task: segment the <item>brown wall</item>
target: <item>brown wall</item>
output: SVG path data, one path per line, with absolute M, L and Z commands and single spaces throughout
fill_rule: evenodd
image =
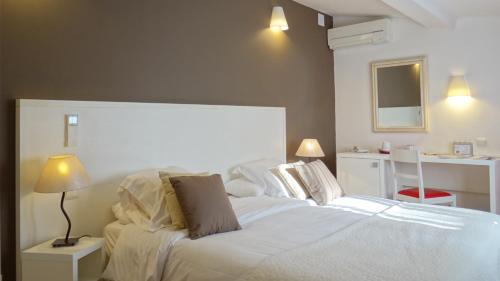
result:
M 3 26 L 2 59 L 2 96 L 0 101 L 2 125 L 0 139 L 0 160 L 2 171 L 1 201 L 2 227 L 2 257 L 4 280 L 13 280 L 14 258 L 14 138 L 14 99 L 22 98 L 190 103 L 271 106 L 285 106 L 287 110 L 287 131 L 289 156 L 293 156 L 302 138 L 310 137 L 319 139 L 324 149 L 329 167 L 334 168 L 335 152 L 333 54 L 327 47 L 326 28 L 317 26 L 317 12 L 288 0 L 278 1 L 284 6 L 290 29 L 285 33 L 273 33 L 268 29 L 272 7 L 270 0 L 166 0 L 160 1 L 110 0 L 4 0 L 0 19 Z

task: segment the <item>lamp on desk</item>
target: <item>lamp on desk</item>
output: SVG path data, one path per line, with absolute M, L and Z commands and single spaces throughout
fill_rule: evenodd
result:
M 310 158 L 315 158 L 324 157 L 325 155 L 317 139 L 304 139 L 301 144 L 297 152 L 296 151 L 296 156 L 302 157 L 306 157 L 310 160 L 312 159 Z
M 73 246 L 78 243 L 79 238 L 70 238 L 69 236 L 71 229 L 71 221 L 64 208 L 64 200 L 67 191 L 74 191 L 86 187 L 90 184 L 90 179 L 83 166 L 75 155 L 50 156 L 44 167 L 40 177 L 35 187 L 35 192 L 40 193 L 62 193 L 60 204 L 60 207 L 68 223 L 68 227 L 66 235 L 64 239 L 56 239 L 51 246 L 55 247 L 64 247 Z

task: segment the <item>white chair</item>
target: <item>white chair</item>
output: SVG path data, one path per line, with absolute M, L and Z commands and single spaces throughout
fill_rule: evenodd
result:
M 456 206 L 456 195 L 443 191 L 437 189 L 425 188 L 422 173 L 422 165 L 419 151 L 415 150 L 410 150 L 394 149 L 390 155 L 391 167 L 394 183 L 394 199 L 396 200 L 408 202 L 430 204 L 448 204 L 452 206 Z M 397 167 L 395 167 L 401 163 L 414 164 L 416 167 L 417 174 L 409 174 L 398 171 Z M 404 186 L 400 189 L 400 179 L 415 181 L 418 187 L 412 187 Z

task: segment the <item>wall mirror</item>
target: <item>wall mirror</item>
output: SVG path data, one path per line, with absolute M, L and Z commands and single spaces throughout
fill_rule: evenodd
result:
M 427 132 L 427 110 L 426 106 L 427 102 L 427 61 L 426 57 L 415 57 L 410 58 L 372 62 L 372 81 L 373 103 L 373 130 L 376 132 Z

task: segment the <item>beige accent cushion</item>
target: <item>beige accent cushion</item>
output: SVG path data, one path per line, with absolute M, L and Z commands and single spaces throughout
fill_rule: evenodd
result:
M 318 204 L 323 205 L 330 203 L 333 200 L 337 198 L 342 196 L 342 190 L 336 179 L 324 163 L 320 160 L 318 160 L 302 165 L 297 165 L 296 168 L 303 182 L 310 193 L 312 197 Z
M 312 197 L 302 180 L 295 166 L 292 168 L 285 169 L 290 175 L 296 182 L 300 187 L 304 193 L 306 197 L 306 199 Z
M 189 176 L 207 176 L 209 173 L 200 173 L 196 174 L 192 173 L 177 173 L 163 172 L 159 172 L 159 176 L 162 182 L 163 186 L 165 190 L 165 196 L 166 206 L 171 219 L 172 226 L 177 229 L 182 229 L 186 228 L 186 222 L 182 210 L 180 206 L 174 189 L 170 181 L 170 177 Z
M 271 197 L 282 197 L 291 198 L 291 195 L 288 190 L 285 183 L 279 173 L 279 169 L 276 167 L 269 169 L 269 171 L 275 183 L 274 185 L 275 187 L 274 192 L 269 192 L 269 188 L 268 191 L 267 195 Z
M 291 197 L 297 199 L 304 200 L 311 197 L 297 171 L 296 168 L 297 165 L 304 165 L 304 162 L 301 161 L 299 162 L 279 165 L 277 168 L 278 175 L 286 188 Z
M 177 196 L 181 208 L 185 217 L 191 239 L 197 239 L 208 235 L 238 230 L 241 228 L 225 190 L 221 176 L 217 174 L 209 176 L 191 176 L 171 177 L 170 180 Z

